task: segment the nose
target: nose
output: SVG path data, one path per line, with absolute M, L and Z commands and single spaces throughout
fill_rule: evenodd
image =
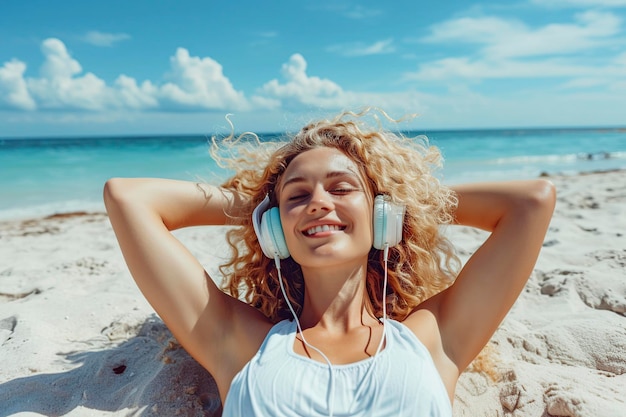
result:
M 331 211 L 335 208 L 330 194 L 321 186 L 316 186 L 312 192 L 310 200 L 307 206 L 307 214 L 316 214 L 320 211 Z

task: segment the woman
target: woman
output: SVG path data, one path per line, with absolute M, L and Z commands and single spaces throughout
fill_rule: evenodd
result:
M 439 151 L 388 132 L 368 128 L 352 114 L 342 114 L 334 120 L 311 123 L 270 156 L 262 169 L 256 170 L 239 158 L 233 161 L 238 173 L 221 187 L 161 179 L 109 179 L 103 193 L 107 210 L 129 269 L 142 292 L 184 348 L 215 377 L 224 406 L 224 416 L 399 416 L 450 416 L 456 382 L 463 371 L 487 343 L 525 285 L 539 253 L 555 204 L 555 188 L 545 180 L 473 184 L 445 187 L 432 176 L 431 169 L 439 163 Z M 188 226 L 239 224 L 228 236 L 235 255 L 221 270 L 227 276 L 223 291 L 216 286 L 200 264 L 169 231 Z M 490 236 L 458 272 L 451 244 L 440 233 L 441 224 L 460 224 L 490 231 Z

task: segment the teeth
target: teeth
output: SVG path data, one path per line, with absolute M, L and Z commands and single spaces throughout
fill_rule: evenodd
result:
M 305 231 L 307 235 L 312 235 L 316 233 L 332 231 L 336 231 L 341 230 L 341 227 L 336 225 L 324 225 L 320 226 L 316 226 Z

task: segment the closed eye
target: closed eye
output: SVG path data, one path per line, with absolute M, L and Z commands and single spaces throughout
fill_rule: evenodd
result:
M 335 188 L 330 191 L 331 193 L 339 195 L 344 195 L 354 191 L 356 191 L 356 189 L 352 188 Z
M 286 199 L 289 201 L 298 201 L 303 199 L 307 197 L 309 195 L 307 194 L 297 194 L 295 195 L 290 196 Z

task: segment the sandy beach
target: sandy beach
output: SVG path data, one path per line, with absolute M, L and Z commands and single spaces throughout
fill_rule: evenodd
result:
M 213 378 L 184 352 L 146 302 L 129 275 L 105 213 L 74 213 L 43 218 L 0 222 L 0 416 L 219 416 L 221 407 Z M 499 377 L 495 382 L 482 374 L 469 371 L 463 374 L 456 390 L 454 417 L 504 416 L 523 417 L 569 416 L 574 417 L 622 417 L 626 416 L 626 185 L 626 170 L 601 173 L 550 177 L 558 188 L 558 204 L 538 262 L 522 295 L 490 342 Z M 223 227 L 181 229 L 175 234 L 195 253 L 213 277 L 218 279 L 217 267 L 227 252 Z M 462 258 L 469 256 L 486 236 L 482 231 L 451 226 L 447 231 L 455 243 Z

